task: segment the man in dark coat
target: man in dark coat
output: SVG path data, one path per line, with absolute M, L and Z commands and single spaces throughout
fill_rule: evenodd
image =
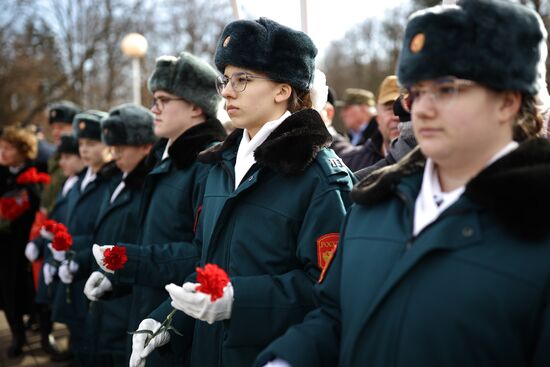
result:
M 111 148 L 114 162 L 123 173 L 120 181 L 112 185 L 108 194 L 103 197 L 94 231 L 94 242 L 114 245 L 120 242 L 133 243 L 137 241 L 139 232 L 139 210 L 143 195 L 143 188 L 146 177 L 152 167 L 146 158 L 156 140 L 153 131 L 153 114 L 145 108 L 132 104 L 124 104 L 111 110 L 108 117 L 102 121 L 102 141 Z M 128 321 L 129 316 L 128 311 L 131 305 L 131 287 L 120 287 L 113 292 L 112 281 L 101 272 L 95 270 L 87 280 L 84 291 L 88 299 L 93 302 L 88 313 L 86 323 L 86 336 L 90 353 L 89 366 L 99 366 L 103 367 L 128 365 L 125 358 Z M 94 258 L 90 257 L 87 265 L 94 269 L 99 268 Z
M 119 242 L 118 245 L 126 247 L 128 261 L 123 269 L 116 271 L 113 278 L 113 286 L 132 286 L 132 296 L 127 330 L 132 331 L 145 328 L 140 322 L 153 310 L 165 300 L 167 295 L 164 286 L 171 282 L 180 282 L 194 270 L 200 254 L 200 248 L 192 242 L 195 232 L 196 220 L 201 210 L 205 179 L 210 166 L 196 160 L 199 152 L 223 140 L 226 134 L 221 124 L 215 117 L 220 100 L 215 87 L 216 71 L 203 61 L 184 51 L 178 56 L 164 56 L 159 58 L 147 85 L 154 98 L 151 110 L 154 115 L 154 133 L 162 139 L 154 146 L 151 154 L 156 164 L 145 180 L 143 198 L 139 223 L 140 232 L 137 240 L 133 243 Z M 179 355 L 154 353 L 148 361 L 148 366 L 180 365 L 183 351 L 179 351 Z M 132 336 L 128 335 L 128 359 L 131 353 Z

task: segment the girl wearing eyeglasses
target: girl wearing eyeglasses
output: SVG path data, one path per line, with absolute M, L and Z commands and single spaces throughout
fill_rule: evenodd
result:
M 215 60 L 218 70 L 223 73 L 218 82 L 218 89 L 225 99 L 227 111 L 237 129 L 221 145 L 202 153 L 200 159 L 212 167 L 208 176 L 197 232 L 202 241 L 201 267 L 210 262 L 216 264 L 228 273 L 231 282 L 224 288 L 222 297 L 214 301 L 207 295 L 198 291 L 196 281 L 192 276 L 182 285 L 167 285 L 173 307 L 181 311 L 176 314 L 173 324 L 191 344 L 190 366 L 246 366 L 251 364 L 262 349 L 305 316 L 314 306 L 312 289 L 337 246 L 340 226 L 349 202 L 348 196 L 352 186 L 352 175 L 329 147 L 331 138 L 319 114 L 311 108 L 309 93 L 314 71 L 315 46 L 307 35 L 283 26 L 269 19 L 262 18 L 256 21 L 237 21 L 227 25 L 218 43 Z M 170 341 L 171 348 L 181 348 L 183 344 L 173 332 L 162 332 L 148 343 L 148 347 L 135 346 L 133 352 L 136 367 L 151 350 Z M 171 309 L 168 305 L 151 316 L 160 323 Z
M 546 366 L 550 364 L 550 228 L 547 224 L 547 209 L 550 204 L 547 189 L 550 184 L 550 144 L 539 136 L 542 124 L 534 103 L 545 77 L 546 33 L 539 15 L 522 5 L 498 0 L 461 0 L 454 6 L 438 6 L 415 13 L 407 24 L 398 69 L 399 82 L 409 89 L 412 99 L 412 124 L 419 147 L 397 164 L 375 173 L 357 185 L 352 194 L 355 203 L 346 219 L 339 247 L 323 282 L 317 290 L 321 300 L 321 307 L 309 315 L 306 322 L 292 329 L 263 352 L 255 365 L 262 366 L 267 363 L 297 366 Z

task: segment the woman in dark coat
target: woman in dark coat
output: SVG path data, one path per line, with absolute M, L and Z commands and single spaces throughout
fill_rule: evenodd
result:
M 12 335 L 12 343 L 8 350 L 8 356 L 12 357 L 20 355 L 26 339 L 23 321 L 23 314 L 30 311 L 33 290 L 31 274 L 29 264 L 24 254 L 26 244 L 29 239 L 29 234 L 39 202 L 39 196 L 42 185 L 34 183 L 21 184 L 17 182 L 18 177 L 32 166 L 32 161 L 37 155 L 37 140 L 33 133 L 22 128 L 12 127 L 6 127 L 0 138 L 0 164 L 4 165 L 0 171 L 0 194 L 2 203 L 0 211 L 0 246 L 2 253 L 0 257 L 0 303 L 4 310 Z M 8 203 L 13 198 L 16 202 Z
M 412 99 L 412 125 L 419 147 L 397 164 L 374 173 L 355 187 L 352 196 L 355 202 L 343 227 L 342 240 L 324 281 L 318 288 L 320 308 L 310 314 L 304 323 L 291 329 L 260 356 L 256 365 L 261 366 L 278 358 L 277 366 L 367 366 L 378 367 L 425 366 L 542 367 L 550 365 L 550 228 L 547 223 L 550 201 L 547 192 L 550 182 L 550 142 L 540 137 L 542 120 L 535 106 L 535 97 L 545 84 L 546 34 L 541 19 L 534 11 L 517 3 L 497 0 L 461 0 L 455 5 L 430 8 L 414 14 L 407 25 L 398 70 L 399 82 L 407 88 Z
M 299 322 L 313 307 L 312 289 L 337 244 L 340 225 L 350 201 L 348 197 L 353 181 L 352 174 L 329 147 L 331 138 L 320 115 L 312 109 L 309 91 L 313 77 L 316 50 L 309 36 L 264 18 L 254 21 L 237 21 L 227 25 L 219 41 L 216 56 L 216 67 L 223 73 L 218 82 L 219 92 L 225 98 L 227 111 L 237 129 L 221 144 L 201 154 L 200 160 L 212 166 L 207 177 L 203 203 L 197 226 L 197 239 L 202 245 L 200 264 L 213 263 L 226 270 L 231 280 L 225 288 L 223 297 L 212 302 L 208 296 L 195 290 L 198 285 L 193 276 L 182 286 L 172 284 L 166 287 L 173 301 L 172 305 L 185 313 L 178 312 L 173 324 L 192 345 L 190 357 L 191 366 L 246 366 L 251 364 L 261 349 L 292 325 Z M 152 340 L 144 352 L 142 344 L 134 343 L 132 366 L 137 366 L 149 351 L 173 338 L 170 344 L 173 349 L 181 349 L 186 341 L 166 332 Z M 153 320 L 162 321 L 170 307 L 153 314 Z

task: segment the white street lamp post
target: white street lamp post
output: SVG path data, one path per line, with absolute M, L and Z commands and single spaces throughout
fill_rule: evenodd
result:
M 124 54 L 132 58 L 133 84 L 133 100 L 135 104 L 141 105 L 141 90 L 140 59 L 146 54 L 148 45 L 147 40 L 141 34 L 135 33 L 128 33 L 122 40 L 121 47 Z

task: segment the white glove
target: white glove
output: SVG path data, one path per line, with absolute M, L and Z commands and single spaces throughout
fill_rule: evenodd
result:
M 103 274 L 95 270 L 90 276 L 86 282 L 84 289 L 84 293 L 90 301 L 97 301 L 101 297 L 107 292 L 113 289 L 111 281 Z
M 265 365 L 262 367 L 291 367 L 291 365 L 289 363 L 282 359 L 277 358 L 269 362 Z
M 131 367 L 145 367 L 145 360 L 150 353 L 155 349 L 166 344 L 170 341 L 170 335 L 168 331 L 162 331 L 156 336 L 145 346 L 146 340 L 150 338 L 150 335 L 145 333 L 138 333 L 133 335 L 132 342 L 132 352 L 129 365 Z M 153 319 L 149 318 L 144 320 L 138 325 L 138 330 L 149 330 L 153 332 L 157 331 L 161 327 L 161 323 Z
M 59 268 L 59 277 L 63 283 L 67 284 L 71 284 L 73 280 L 74 276 L 74 272 L 75 273 L 78 271 L 79 267 L 78 263 L 72 260 L 64 260 L 60 267 Z
M 224 288 L 224 292 L 222 297 L 212 303 L 210 295 L 195 290 L 201 284 L 187 282 L 181 287 L 174 284 L 170 284 L 164 287 L 169 293 L 172 299 L 171 306 L 184 312 L 191 317 L 207 322 L 211 324 L 217 321 L 228 319 L 230 318 L 233 301 L 233 288 L 230 282 Z
M 93 244 L 92 248 L 92 252 L 95 259 L 100 268 L 104 271 L 109 273 L 114 274 L 114 271 L 111 270 L 104 266 L 104 251 L 113 247 L 112 245 L 98 246 L 100 245 L 94 244 Z
M 46 230 L 44 226 L 43 225 L 40 229 L 40 236 L 49 241 L 52 241 L 54 237 L 54 234 Z
M 35 261 L 38 258 L 39 252 L 38 248 L 35 243 L 31 241 L 26 246 L 25 251 L 25 255 L 27 259 L 31 262 Z
M 66 251 L 59 251 L 53 248 L 51 241 L 49 244 L 48 242 L 48 247 L 50 250 L 52 254 L 54 259 L 59 262 L 63 262 L 66 258 Z
M 47 262 L 45 262 L 42 269 L 44 281 L 45 284 L 48 285 L 52 283 L 54 277 L 57 273 L 57 267 Z

